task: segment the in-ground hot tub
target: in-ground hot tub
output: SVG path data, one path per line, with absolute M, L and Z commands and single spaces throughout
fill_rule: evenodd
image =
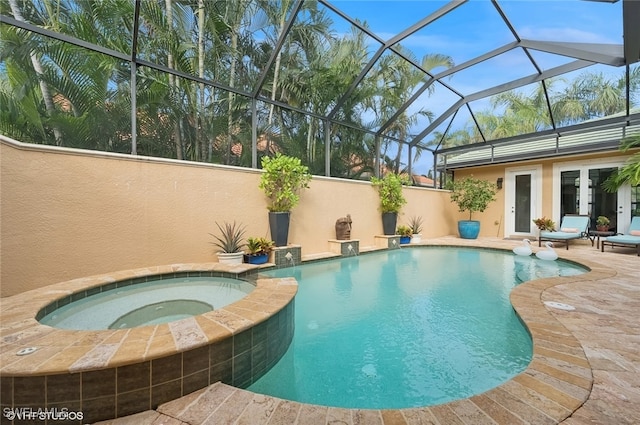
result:
M 219 381 L 239 387 L 246 387 L 275 364 L 289 346 L 293 333 L 293 303 L 298 284 L 292 279 L 256 279 L 254 290 L 238 301 L 202 314 L 170 322 L 123 329 L 89 330 L 60 329 L 41 324 L 37 320 L 59 308 L 99 291 L 138 284 L 151 277 L 176 278 L 212 277 L 230 279 L 247 279 L 256 273 L 257 267 L 250 265 L 229 266 L 217 263 L 199 265 L 175 265 L 120 272 L 65 282 L 3 299 L 3 308 L 0 316 L 2 364 L 0 371 L 2 408 L 65 408 L 69 411 L 82 412 L 82 422 L 92 422 L 131 414 L 149 409 Z
M 76 294 L 68 303 L 68 296 L 55 301 L 39 311 L 36 317 L 40 323 L 57 328 L 83 330 L 118 329 L 166 323 L 194 316 L 218 309 L 240 300 L 255 289 L 254 285 L 246 281 L 224 277 L 212 276 L 207 273 L 198 272 L 199 276 L 194 276 L 192 271 L 179 276 L 172 274 L 168 276 L 149 276 L 116 282 Z

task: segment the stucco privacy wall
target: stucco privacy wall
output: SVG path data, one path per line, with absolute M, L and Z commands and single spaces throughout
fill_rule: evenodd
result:
M 0 295 L 7 296 L 70 279 L 121 270 L 168 264 L 216 261 L 209 233 L 218 232 L 214 222 L 236 221 L 247 225 L 247 236 L 268 236 L 266 200 L 258 185 L 261 171 L 239 168 L 24 144 L 0 137 L 1 182 L 0 265 Z M 329 251 L 328 240 L 335 238 L 335 220 L 350 213 L 353 219 L 352 239 L 359 239 L 361 247 L 374 245 L 374 235 L 382 233 L 377 193 L 370 183 L 314 176 L 309 189 L 303 192 L 301 202 L 293 211 L 289 243 L 302 245 L 302 255 Z M 448 192 L 422 188 L 405 188 L 408 203 L 403 209 L 400 219 L 401 224 L 413 215 L 421 215 L 425 221 L 424 237 L 435 237 L 455 233 L 455 220 Z

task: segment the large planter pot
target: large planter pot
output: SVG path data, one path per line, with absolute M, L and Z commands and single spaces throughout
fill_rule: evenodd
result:
M 411 244 L 417 244 L 421 243 L 422 235 L 423 234 L 413 234 L 410 241 Z
M 387 212 L 383 213 L 382 212 L 383 232 L 384 235 L 395 235 L 396 230 L 397 218 L 397 213 L 393 212 Z
M 282 246 L 286 246 L 288 243 L 288 238 L 290 218 L 290 212 L 269 212 L 269 223 L 271 235 L 271 239 L 275 242 L 275 246 L 279 247 Z
M 270 254 L 267 253 L 263 254 L 253 254 L 249 255 L 245 254 L 244 257 L 245 262 L 249 264 L 259 265 L 260 264 L 265 264 L 268 260 L 269 255 Z
M 464 239 L 475 239 L 478 237 L 480 230 L 480 222 L 473 220 L 462 220 L 458 222 L 458 229 L 460 237 Z
M 241 251 L 242 252 L 230 253 L 219 253 L 217 254 L 218 260 L 220 263 L 229 264 L 242 264 L 243 262 L 243 257 L 244 253 Z

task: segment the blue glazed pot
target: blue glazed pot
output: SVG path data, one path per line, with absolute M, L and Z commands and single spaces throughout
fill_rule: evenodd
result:
M 480 230 L 480 222 L 473 220 L 462 220 L 458 222 L 458 229 L 460 237 L 464 239 L 475 239 L 478 237 Z
M 269 254 L 249 255 L 245 254 L 244 257 L 245 262 L 247 263 L 256 265 L 257 264 L 263 264 L 267 262 Z
M 411 240 L 411 237 L 409 236 L 400 236 L 400 244 L 409 244 Z

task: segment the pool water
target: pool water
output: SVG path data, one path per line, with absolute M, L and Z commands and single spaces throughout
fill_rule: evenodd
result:
M 256 287 L 248 282 L 223 277 L 179 277 L 154 280 L 109 290 L 78 300 L 59 308 L 40 319 L 40 323 L 54 327 L 66 329 L 91 330 L 130 328 L 140 326 L 160 324 L 195 316 L 230 304 L 243 298 Z
M 415 247 L 309 264 L 264 273 L 272 277 L 294 276 L 300 284 L 295 303 L 295 334 L 291 345 L 282 359 L 266 374 L 247 389 L 255 392 L 306 403 L 349 408 L 402 408 L 433 405 L 471 396 L 499 385 L 525 369 L 532 358 L 532 340 L 509 303 L 509 292 L 518 283 L 536 278 L 584 273 L 585 269 L 562 261 L 546 262 L 534 257 L 518 257 L 509 252 L 476 249 Z

